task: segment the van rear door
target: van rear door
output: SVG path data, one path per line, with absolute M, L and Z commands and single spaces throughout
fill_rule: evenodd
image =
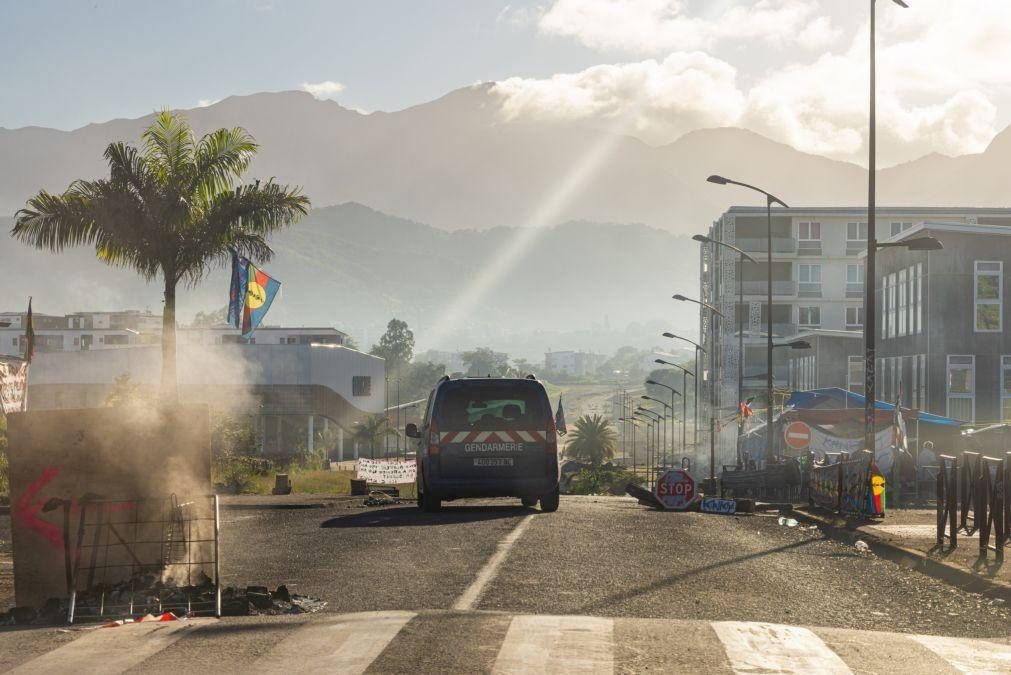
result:
M 543 386 L 532 380 L 461 380 L 445 384 L 441 389 L 436 406 L 436 421 L 440 443 L 439 475 L 445 478 L 484 480 L 490 479 L 536 478 L 544 475 L 547 465 L 548 435 L 550 408 Z

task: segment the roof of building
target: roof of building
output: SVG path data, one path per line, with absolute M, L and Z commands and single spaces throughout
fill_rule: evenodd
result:
M 938 214 L 997 214 L 1011 217 L 1011 207 L 933 207 L 909 206 L 907 207 L 877 207 L 874 212 L 878 214 L 894 215 L 917 214 L 927 215 Z M 807 214 L 830 215 L 867 215 L 867 206 L 825 207 L 810 207 L 776 207 L 772 208 L 773 215 L 798 215 Z M 766 206 L 730 206 L 726 213 L 750 215 L 766 215 Z

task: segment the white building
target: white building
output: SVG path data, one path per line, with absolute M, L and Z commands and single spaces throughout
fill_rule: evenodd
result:
M 545 354 L 545 370 L 550 373 L 562 374 L 567 376 L 582 377 L 595 372 L 606 359 L 601 355 L 579 351 L 550 351 Z

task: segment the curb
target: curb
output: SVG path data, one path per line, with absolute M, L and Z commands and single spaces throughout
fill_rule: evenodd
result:
M 799 520 L 818 525 L 821 530 L 831 537 L 849 544 L 854 544 L 858 540 L 865 541 L 873 552 L 883 558 L 907 568 L 913 569 L 966 591 L 1011 603 L 1011 584 L 981 576 L 970 571 L 933 558 L 923 552 L 907 548 L 881 538 L 871 533 L 855 531 L 844 527 L 840 527 L 817 515 L 793 508 L 790 513 Z
M 325 497 L 300 501 L 285 501 L 271 502 L 268 496 L 261 501 L 230 502 L 222 500 L 219 507 L 223 511 L 262 510 L 299 510 L 333 508 L 365 498 L 361 496 L 356 496 L 342 495 L 344 496 Z

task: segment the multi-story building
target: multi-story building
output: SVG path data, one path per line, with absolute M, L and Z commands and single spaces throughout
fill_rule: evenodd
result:
M 701 299 L 717 308 L 727 319 L 701 311 L 700 334 L 707 352 L 707 364 L 704 368 L 704 402 L 714 402 L 721 416 L 732 413 L 737 404 L 738 327 L 744 330 L 745 396 L 756 396 L 752 408 L 760 415 L 764 414 L 767 372 L 766 325 L 771 311 L 774 339 L 779 342 L 810 330 L 862 331 L 863 325 L 864 258 L 867 240 L 866 208 L 776 208 L 772 210 L 770 255 L 766 208 L 733 206 L 714 222 L 708 233 L 711 238 L 739 247 L 757 261 L 739 263 L 737 254 L 721 246 L 701 245 Z M 888 207 L 876 210 L 878 240 L 906 233 L 923 221 L 941 222 L 955 226 L 1011 226 L 1011 209 L 965 208 Z M 776 349 L 772 366 L 775 387 L 785 391 L 790 386 L 787 349 Z M 733 425 L 727 425 L 719 444 L 721 458 L 729 462 L 734 459 Z M 772 266 L 772 308 L 767 301 L 767 273 Z
M 880 250 L 877 255 L 878 294 L 876 391 L 879 399 L 894 401 L 900 394 L 905 405 L 976 424 L 1011 421 L 1011 336 L 1005 331 L 1004 314 L 1009 288 L 1006 272 L 1011 264 L 1011 227 L 1002 224 L 985 224 L 980 220 L 976 224 L 921 222 L 892 240 L 931 235 L 943 243 L 942 251 L 916 252 L 897 247 Z
M 208 327 L 185 327 L 177 330 L 179 344 L 194 344 L 213 345 L 220 344 L 303 345 L 315 344 L 344 345 L 347 337 L 346 333 L 331 327 L 292 327 L 262 326 L 257 329 L 254 336 L 247 340 L 242 338 L 239 330 L 227 324 Z
M 594 373 L 606 359 L 601 355 L 587 352 L 566 350 L 568 351 L 550 351 L 545 354 L 545 370 L 550 373 L 554 373 L 574 377 L 582 377 Z
M 134 310 L 113 312 L 81 312 L 61 316 L 33 313 L 33 325 L 35 332 L 35 349 L 37 353 L 72 351 L 86 351 L 156 343 L 160 342 L 162 319 L 160 315 Z M 0 355 L 23 356 L 26 346 L 24 333 L 28 314 L 21 312 L 0 313 Z

